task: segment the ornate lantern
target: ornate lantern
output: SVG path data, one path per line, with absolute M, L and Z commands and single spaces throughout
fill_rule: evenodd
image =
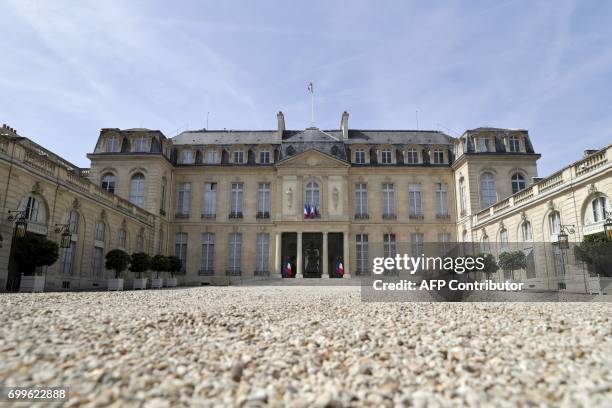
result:
M 604 231 L 606 236 L 608 240 L 612 240 L 612 213 L 606 213 L 607 217 L 604 223 Z
M 63 225 L 59 224 L 61 225 L 56 225 L 56 233 L 60 233 L 61 231 L 60 247 L 63 248 L 70 248 L 72 239 L 72 236 L 70 230 L 69 225 Z
M 25 237 L 27 230 L 28 223 L 24 212 L 19 212 L 16 218 L 15 227 L 15 235 L 17 238 L 21 238 Z
M 558 244 L 560 249 L 569 249 L 569 239 L 568 234 L 564 231 L 566 230 L 562 230 L 558 235 Z

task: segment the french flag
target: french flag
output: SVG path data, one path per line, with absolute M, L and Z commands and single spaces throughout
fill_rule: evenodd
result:
M 342 262 L 339 262 L 337 268 L 337 273 L 340 275 L 344 275 L 344 268 Z
M 292 275 L 292 269 L 291 264 L 289 261 L 286 267 L 287 275 L 287 276 L 291 277 Z
M 305 204 L 304 207 L 304 217 L 305 219 L 308 218 L 309 214 L 308 204 Z

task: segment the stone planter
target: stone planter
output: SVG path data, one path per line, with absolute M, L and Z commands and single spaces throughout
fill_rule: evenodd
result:
M 166 282 L 166 286 L 169 287 L 176 287 L 178 282 L 177 283 L 177 278 L 167 278 Z
M 45 282 L 45 276 L 36 276 L 38 275 L 30 276 L 22 275 L 20 283 L 20 292 L 44 292 Z
M 121 277 L 116 279 L 108 279 L 107 286 L 107 290 L 109 290 L 122 291 L 124 287 L 124 281 Z
M 161 289 L 163 286 L 163 278 L 153 278 L 151 282 L 151 288 L 154 289 Z
M 133 280 L 133 289 L 146 289 L 147 287 L 147 283 L 148 279 L 146 278 L 138 278 Z

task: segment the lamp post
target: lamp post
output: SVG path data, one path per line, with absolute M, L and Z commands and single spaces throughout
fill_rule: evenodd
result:
M 609 212 L 604 210 L 605 218 L 606 218 L 604 222 L 604 231 L 606 236 L 608 240 L 612 240 L 612 212 Z
M 26 235 L 28 222 L 27 223 L 26 211 L 20 210 L 9 210 L 8 212 L 9 214 L 8 221 L 15 221 L 15 228 L 14 233 L 17 238 L 22 238 Z
M 72 239 L 72 237 L 69 224 L 55 224 L 56 229 L 55 230 L 56 233 L 61 233 L 60 247 L 63 248 L 70 248 Z
M 557 238 L 558 240 L 558 244 L 560 249 L 569 249 L 569 238 L 568 233 L 570 234 L 574 234 L 574 225 L 560 225 L 560 231 Z

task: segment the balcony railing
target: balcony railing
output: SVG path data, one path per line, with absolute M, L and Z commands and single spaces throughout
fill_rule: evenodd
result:
M 189 213 L 176 213 L 175 215 L 175 219 L 186 219 L 190 217 Z
M 198 273 L 201 276 L 214 276 L 214 269 L 208 268 L 201 268 Z
M 269 219 L 270 217 L 270 213 L 268 212 L 257 212 L 256 217 L 258 219 Z
M 448 213 L 444 213 L 446 214 L 436 214 L 436 218 L 439 219 L 450 219 L 450 214 Z
M 201 218 L 204 219 L 216 219 L 216 214 L 212 213 L 203 213 L 205 214 L 201 214 Z
M 243 217 L 243 213 L 241 212 L 232 212 L 229 214 L 229 218 L 232 219 L 242 219 Z
M 241 276 L 241 270 L 237 269 L 231 269 L 226 271 L 226 276 Z
M 354 215 L 354 219 L 358 220 L 362 219 L 369 219 L 369 215 L 366 213 L 357 213 Z
M 385 220 L 393 220 L 397 219 L 397 218 L 396 214 L 383 214 L 382 218 Z
M 410 213 L 409 215 L 409 219 L 420 220 L 424 219 L 424 216 L 422 212 L 417 212 L 419 213 Z

